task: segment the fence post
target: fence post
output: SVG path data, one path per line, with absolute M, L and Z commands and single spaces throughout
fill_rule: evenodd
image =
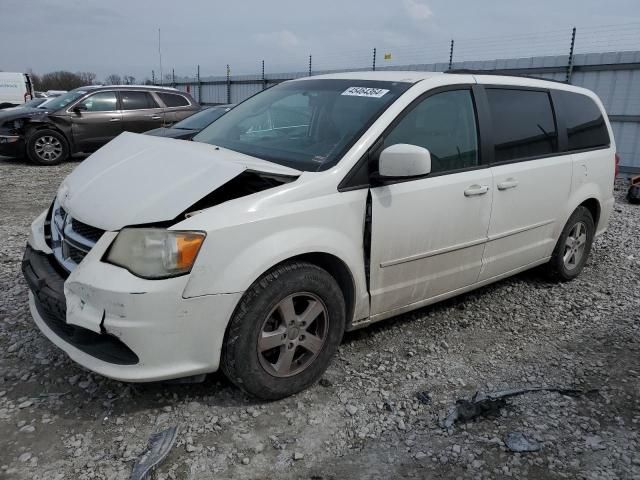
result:
M 226 84 L 227 100 L 227 104 L 231 104 L 231 87 L 230 72 L 230 68 L 229 64 L 227 64 L 226 69 Z
M 265 74 L 265 62 L 266 61 L 262 60 L 262 89 L 263 91 L 266 87 Z
M 153 69 L 152 72 L 152 85 L 155 85 L 155 73 Z
M 312 55 L 309 55 L 308 70 L 308 76 L 312 76 Z
M 197 100 L 200 104 L 201 102 L 201 97 L 202 99 L 201 92 L 202 88 L 200 77 L 200 65 L 197 65 L 197 78 L 198 94 L 198 98 Z
M 570 49 L 568 60 L 566 76 L 565 83 L 571 83 L 571 78 L 573 69 L 574 53 L 575 42 L 576 34 L 576 27 L 573 27 L 572 32 L 571 40 Z
M 174 87 L 174 89 L 176 85 L 175 78 L 175 69 L 172 68 L 172 87 Z
M 454 39 L 451 39 L 450 46 L 450 54 L 449 59 L 448 70 L 451 70 L 452 68 L 453 59 L 454 45 Z
M 376 49 L 374 46 L 373 51 L 373 59 L 372 70 L 375 71 L 376 69 Z

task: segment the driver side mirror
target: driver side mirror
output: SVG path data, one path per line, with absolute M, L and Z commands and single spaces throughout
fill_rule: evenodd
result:
M 431 172 L 431 156 L 429 150 L 419 146 L 407 144 L 395 144 L 384 149 L 380 154 L 378 164 L 378 180 L 382 181 L 389 180 L 404 179 L 412 177 L 425 176 Z
M 74 106 L 72 110 L 76 113 L 78 114 L 82 111 L 86 111 L 88 110 L 86 105 L 82 104 L 77 104 L 79 105 Z

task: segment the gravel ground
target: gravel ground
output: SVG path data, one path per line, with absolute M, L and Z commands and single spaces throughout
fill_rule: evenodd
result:
M 483 478 L 640 478 L 640 207 L 625 203 L 622 181 L 616 186 L 618 200 L 608 233 L 597 240 L 586 268 L 577 280 L 564 284 L 547 283 L 535 270 L 460 297 L 347 335 L 333 364 L 320 384 L 294 397 L 267 404 L 246 397 L 220 375 L 210 375 L 204 383 L 194 385 L 126 384 L 102 378 L 78 367 L 39 333 L 29 317 L 26 285 L 20 274 L 20 261 L 30 221 L 49 204 L 60 181 L 78 162 L 50 168 L 4 159 L 0 165 L 0 478 L 33 479 L 127 479 L 135 458 L 144 450 L 149 434 L 175 424 L 180 429 L 175 447 L 154 475 L 156 479 L 220 479 Z M 599 390 L 579 397 L 539 392 L 513 398 L 495 415 L 443 430 L 438 423 L 454 400 L 473 392 L 544 384 Z M 538 453 L 512 453 L 504 445 L 505 434 L 519 431 L 542 446 Z M 416 391 L 429 393 L 426 404 L 417 400 Z

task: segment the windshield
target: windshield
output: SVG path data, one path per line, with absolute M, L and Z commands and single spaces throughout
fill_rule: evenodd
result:
M 37 108 L 43 108 L 50 111 L 55 111 L 65 107 L 87 93 L 87 90 L 74 90 L 59 96 L 53 98 L 46 102 L 46 105 L 41 105 Z
M 178 129 L 200 130 L 206 127 L 225 113 L 231 108 L 229 107 L 211 107 L 196 113 L 177 123 L 172 127 Z
M 400 82 L 323 79 L 285 82 L 257 94 L 234 108 L 194 137 L 194 141 L 212 144 L 304 171 L 318 171 L 327 169 L 336 164 L 344 153 L 384 110 L 412 84 Z
M 43 103 L 48 99 L 44 98 L 36 98 L 31 100 L 30 100 L 21 105 L 23 107 L 30 108 L 34 108 Z

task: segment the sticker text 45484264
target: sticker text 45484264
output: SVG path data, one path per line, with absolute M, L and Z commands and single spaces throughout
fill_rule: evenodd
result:
M 380 98 L 390 91 L 385 89 L 365 87 L 361 87 L 353 86 L 345 90 L 341 95 L 367 97 Z

